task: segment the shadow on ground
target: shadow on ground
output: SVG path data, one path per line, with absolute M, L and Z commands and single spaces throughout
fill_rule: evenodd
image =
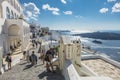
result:
M 25 62 L 20 64 L 18 65 L 24 65 L 28 63 L 29 62 Z
M 56 73 L 51 72 L 47 72 L 45 71 L 43 72 L 38 75 L 39 79 L 44 79 L 45 78 L 47 80 L 65 80 L 61 73 L 56 71 L 54 72 Z
M 44 64 L 38 64 L 40 65 L 35 65 L 35 67 L 39 67 L 43 65 Z
M 26 70 L 32 67 L 34 65 L 30 64 L 28 66 L 27 64 L 23 70 Z

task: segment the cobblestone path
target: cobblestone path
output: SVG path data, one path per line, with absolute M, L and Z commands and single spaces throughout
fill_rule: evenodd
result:
M 64 80 L 64 78 L 61 74 L 60 71 L 55 71 L 55 73 L 50 72 L 46 72 L 45 65 L 42 65 L 42 61 L 38 60 L 38 61 L 37 65 L 33 66 L 29 65 L 31 64 L 26 62 L 27 61 L 21 60 L 22 61 L 18 64 L 12 67 L 12 69 L 8 71 L 1 75 L 0 76 L 0 80 Z
M 37 65 L 33 66 L 32 66 L 28 63 L 26 61 L 22 61 L 18 64 L 16 66 L 12 67 L 12 69 L 6 72 L 2 75 L 0 75 L 0 80 L 64 80 L 63 76 L 59 73 L 61 72 L 56 72 L 54 73 L 50 72 L 46 72 L 45 67 L 45 65 L 41 65 L 43 64 L 39 61 L 41 60 L 39 60 Z

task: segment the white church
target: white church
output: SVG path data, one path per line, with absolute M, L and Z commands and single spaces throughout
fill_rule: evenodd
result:
M 29 25 L 24 19 L 23 14 L 23 10 L 19 2 L 19 0 L 0 0 L 0 54 L 2 54 L 2 56 L 6 54 L 6 53 L 10 51 L 11 47 L 12 49 L 17 48 L 18 44 L 21 44 L 21 51 L 23 51 L 26 47 L 29 41 L 30 37 L 30 32 Z

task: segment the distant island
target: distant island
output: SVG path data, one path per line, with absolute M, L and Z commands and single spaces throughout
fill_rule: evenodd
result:
M 120 40 L 120 34 L 116 33 L 104 32 L 94 32 L 92 33 L 85 33 L 77 34 L 73 34 L 73 36 L 78 36 L 92 38 L 97 39 L 110 40 Z
M 70 30 L 56 30 L 54 31 L 65 32 L 70 32 Z M 52 29 L 52 31 L 53 31 L 53 30 Z

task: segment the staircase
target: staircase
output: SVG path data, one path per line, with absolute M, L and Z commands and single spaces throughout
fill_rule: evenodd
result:
M 16 55 L 20 53 L 22 53 L 21 48 L 21 46 L 18 47 L 18 48 L 14 50 L 12 55 Z
M 19 63 L 23 56 L 22 52 L 21 51 L 21 46 L 19 47 L 15 50 L 11 56 L 12 58 L 12 66 L 17 65 L 15 64 Z M 5 58 L 3 58 L 3 66 L 1 70 L 2 74 L 8 69 L 7 65 L 7 61 L 6 63 Z

